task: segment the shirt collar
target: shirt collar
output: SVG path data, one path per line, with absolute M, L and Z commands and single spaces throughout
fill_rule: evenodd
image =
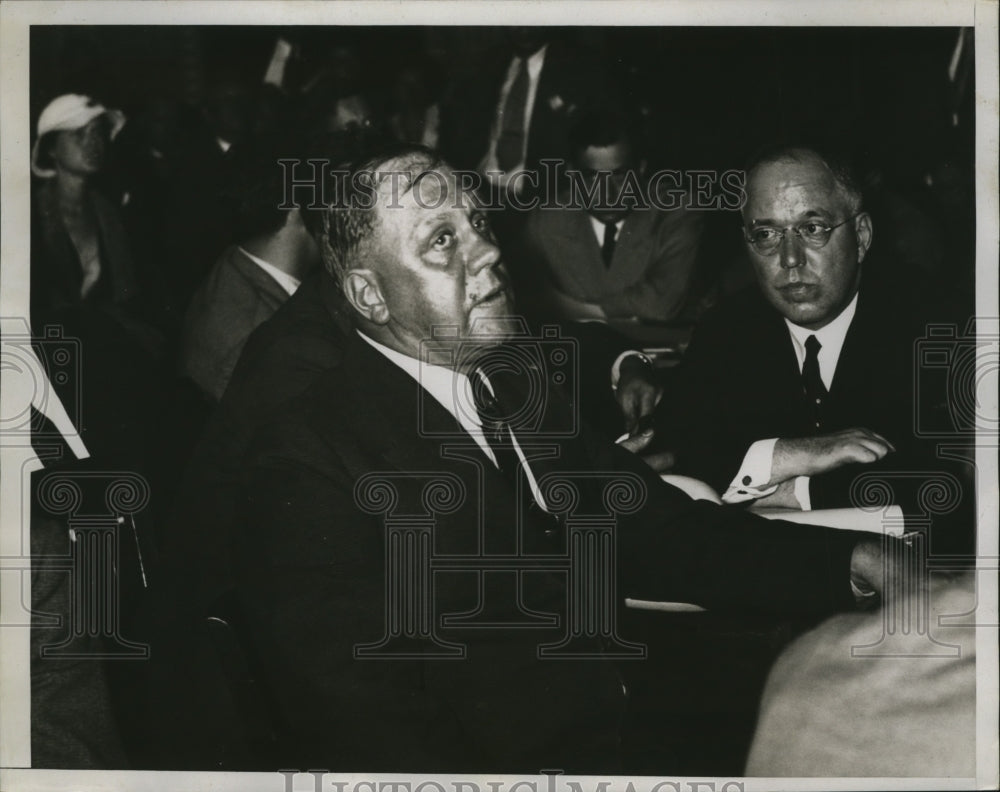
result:
M 290 295 L 294 294 L 302 282 L 293 276 L 283 271 L 266 261 L 250 253 L 240 246 L 239 251 L 259 267 L 274 280 L 277 282 L 280 287 Z
M 856 312 L 858 297 L 858 293 L 832 322 L 817 330 L 810 330 L 784 319 L 793 340 L 798 361 L 801 370 L 805 356 L 805 343 L 809 336 L 815 335 L 821 346 L 818 356 L 821 376 L 827 388 L 831 385 L 834 371 L 848 331 Z
M 473 402 L 471 384 L 467 376 L 450 368 L 426 363 L 381 344 L 360 331 L 356 332 L 366 342 L 408 374 L 429 393 L 466 429 L 470 426 L 481 427 L 481 420 Z
M 605 230 L 606 224 L 589 213 L 587 215 L 600 244 L 603 244 Z M 618 240 L 626 218 L 622 219 L 614 223 L 615 229 L 615 239 Z

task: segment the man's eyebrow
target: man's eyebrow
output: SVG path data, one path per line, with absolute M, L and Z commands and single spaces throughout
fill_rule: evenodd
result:
M 414 237 L 418 235 L 426 228 L 439 222 L 450 218 L 450 213 L 443 211 L 441 211 L 433 215 L 424 218 L 414 226 L 411 233 L 411 237 Z
M 780 225 L 777 221 L 771 218 L 761 218 L 752 220 L 749 224 L 751 226 L 755 226 L 759 225 L 779 227 Z M 803 219 L 817 217 L 824 218 L 830 215 L 832 213 L 818 210 L 809 210 L 799 216 Z

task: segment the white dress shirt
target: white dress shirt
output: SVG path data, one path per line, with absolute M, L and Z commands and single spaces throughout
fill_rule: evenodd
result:
M 264 260 L 250 253 L 240 246 L 239 251 L 259 267 L 274 280 L 276 281 L 281 288 L 289 294 L 289 296 L 293 295 L 300 285 L 301 281 L 293 276 L 288 274 Z
M 447 411 L 453 416 L 495 466 L 499 469 L 496 458 L 483 433 L 482 422 L 474 402 L 471 382 L 466 375 L 447 367 L 429 364 L 389 348 L 358 331 L 360 337 L 417 381 Z M 547 511 L 547 507 L 529 464 L 515 435 L 508 428 L 513 446 L 525 473 L 534 499 L 541 508 Z M 479 374 L 494 397 L 493 387 L 485 373 L 480 370 Z
M 592 215 L 588 214 L 589 219 L 600 247 L 603 247 L 604 242 L 605 224 Z M 615 242 L 619 240 L 622 228 L 626 219 L 624 218 L 614 223 L 615 231 Z
M 852 300 L 834 320 L 819 330 L 811 330 L 785 320 L 796 356 L 800 374 L 805 360 L 805 341 L 814 334 L 821 345 L 817 358 L 821 378 L 828 391 L 832 388 L 835 373 L 846 335 L 855 315 L 858 297 L 857 293 Z M 771 477 L 774 450 L 778 437 L 754 442 L 748 450 L 741 466 L 722 499 L 725 503 L 737 503 L 764 497 L 776 491 L 778 485 L 766 486 Z M 809 477 L 799 475 L 794 482 L 794 494 L 803 510 L 810 510 Z
M 548 45 L 546 44 L 527 59 L 527 69 L 529 81 L 524 118 L 524 135 L 525 149 L 517 166 L 506 173 L 501 170 L 497 158 L 497 144 L 502 128 L 502 116 L 508 95 L 516 78 L 520 64 L 520 58 L 514 57 L 509 64 L 505 80 L 502 86 L 496 108 L 487 151 L 479 167 L 479 171 L 502 186 L 506 186 L 512 174 L 524 168 L 525 164 L 528 137 L 538 85 Z

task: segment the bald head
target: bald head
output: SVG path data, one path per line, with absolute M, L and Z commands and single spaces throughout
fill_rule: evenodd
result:
M 857 293 L 861 276 L 861 266 L 872 239 L 872 220 L 861 208 L 860 192 L 824 158 L 809 150 L 793 149 L 757 162 L 749 169 L 746 188 L 747 198 L 743 211 L 744 230 L 748 240 L 747 248 L 761 291 L 771 304 L 790 322 L 809 329 L 819 329 L 836 319 Z

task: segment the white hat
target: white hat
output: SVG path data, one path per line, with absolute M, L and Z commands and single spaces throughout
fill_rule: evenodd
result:
M 55 175 L 55 170 L 41 168 L 38 163 L 40 141 L 45 134 L 55 131 L 69 131 L 82 128 L 95 118 L 105 114 L 111 123 L 111 138 L 114 139 L 124 125 L 126 120 L 124 114 L 119 111 L 106 108 L 85 95 L 75 94 L 66 94 L 53 99 L 40 114 L 37 124 L 37 138 L 32 150 L 31 161 L 32 173 L 45 179 Z

